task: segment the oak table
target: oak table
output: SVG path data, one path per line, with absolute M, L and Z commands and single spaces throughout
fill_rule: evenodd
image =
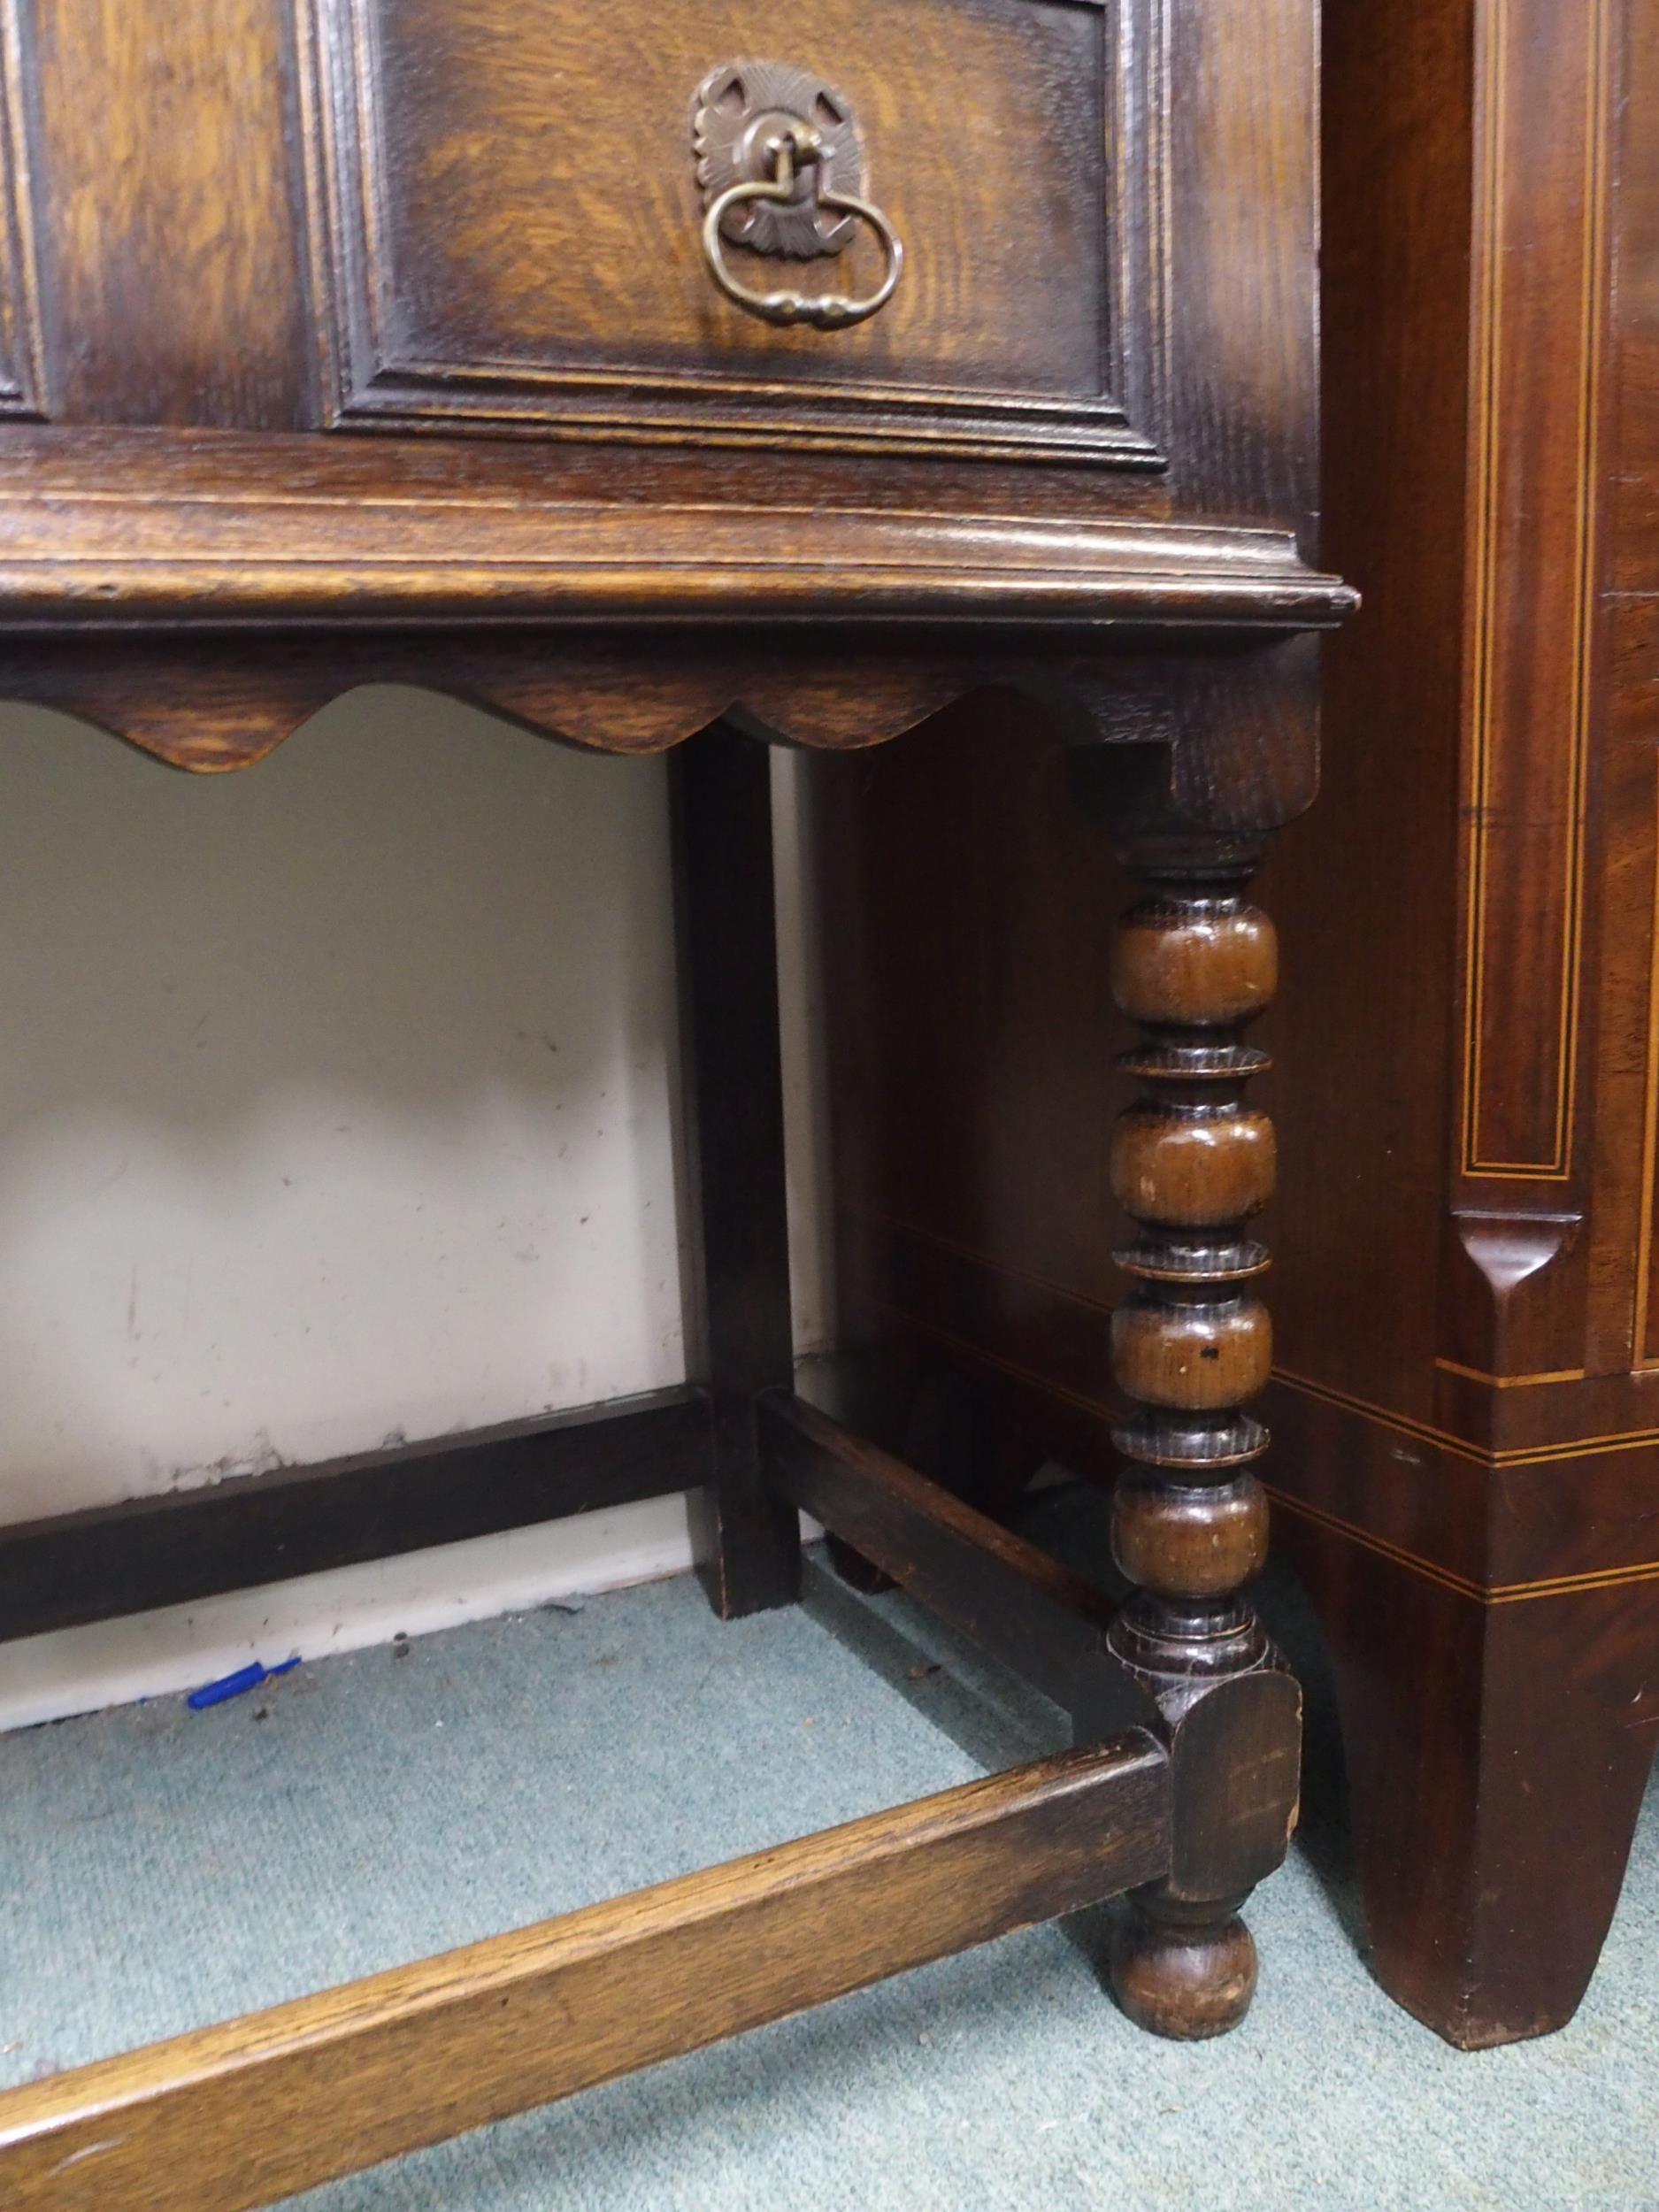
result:
M 0 2096 L 0 2199 L 20 2212 L 188 2202 L 194 2212 L 250 2206 L 730 2033 L 1033 1920 L 1130 1892 L 1113 1962 L 1118 1997 L 1148 2028 L 1192 2037 L 1238 2021 L 1256 1977 L 1240 1902 L 1284 1855 L 1297 1797 L 1298 1693 L 1239 1594 L 1263 1557 L 1263 1429 L 1245 1409 L 1269 1358 L 1252 1216 L 1271 1183 L 1271 1133 L 1243 1094 L 1261 1056 L 1245 1033 L 1273 988 L 1273 933 L 1245 890 L 1271 830 L 1307 805 L 1316 784 L 1314 643 L 1352 596 L 1300 557 L 1314 431 L 1316 178 L 1311 0 L 697 0 L 588 10 L 566 0 L 5 0 L 0 6 L 0 693 L 65 708 L 188 772 L 245 770 L 342 689 L 395 680 L 459 694 L 569 742 L 641 754 L 672 746 L 701 1330 L 694 1379 L 659 1397 L 10 1531 L 0 1546 L 0 1632 L 16 1635 L 643 1495 L 696 1489 L 710 1593 L 726 1617 L 794 1598 L 802 1509 L 1025 1671 L 1074 1717 L 1076 1751 L 737 1863 Z M 1033 748 L 1068 748 L 1088 832 L 1144 879 L 1119 939 L 1118 995 L 1144 1030 L 1113 1156 L 1132 1231 L 1118 1371 L 1137 1409 L 1121 1431 L 1117 1552 L 1138 1591 L 1122 1609 L 792 1388 L 765 743 L 864 747 L 990 686 L 1008 694 Z

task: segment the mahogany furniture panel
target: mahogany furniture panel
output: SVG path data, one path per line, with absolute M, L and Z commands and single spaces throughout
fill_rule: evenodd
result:
M 178 770 L 246 770 L 342 689 L 390 680 L 452 690 L 571 743 L 673 757 L 694 1371 L 683 1390 L 0 1534 L 0 1635 L 36 1630 L 695 1485 L 706 1585 L 724 1617 L 793 1600 L 802 1508 L 1027 1673 L 1071 1716 L 1078 1755 L 0 2097 L 0 2200 L 58 2212 L 155 2204 L 188 2147 L 201 2206 L 249 2206 L 707 2041 L 1031 1920 L 1127 1891 L 1112 1961 L 1118 2001 L 1156 2032 L 1207 2036 L 1243 2016 L 1256 1967 L 1239 1906 L 1283 1856 L 1296 1809 L 1299 1693 L 1240 1593 L 1267 1539 L 1252 1393 L 1268 1342 L 1250 1216 L 1270 1180 L 1265 1121 L 1241 1096 L 1261 1058 L 1243 1033 L 1272 990 L 1272 928 L 1246 894 L 1272 832 L 1308 805 L 1317 781 L 1314 645 L 1354 595 L 1302 558 L 1317 440 L 1313 0 L 810 0 L 784 14 L 755 0 L 594 9 L 555 0 L 0 0 L 0 691 L 90 718 Z M 1119 1607 L 792 1387 L 767 742 L 850 753 L 990 687 L 1015 695 L 1033 759 L 1076 762 L 1078 808 L 1062 836 L 1122 855 L 1145 887 L 1119 934 L 1119 998 L 1144 1025 L 1142 1100 L 1123 1125 L 1136 1294 L 1116 1358 L 1141 1409 L 1125 1429 L 1118 1552 L 1136 1588 Z M 873 972 L 887 957 L 875 901 L 854 924 Z
M 1655 844 L 1659 647 L 1659 12 L 1651 0 L 1327 0 L 1325 59 L 1324 550 L 1363 593 L 1363 611 L 1327 656 L 1325 796 L 1275 851 L 1264 896 L 1287 925 L 1285 987 L 1262 1033 L 1279 1065 L 1262 1082 L 1297 1170 L 1278 1201 L 1275 1376 L 1263 1400 L 1277 1437 L 1266 1479 L 1336 1663 L 1374 1964 L 1387 1989 L 1455 2044 L 1494 2044 L 1561 2025 L 1582 1996 L 1613 1909 L 1659 1723 L 1659 1298 L 1655 1256 L 1659 1082 Z M 1017 717 L 983 707 L 933 737 L 934 761 L 896 753 L 825 792 L 838 845 L 829 890 L 867 906 L 881 968 L 841 979 L 844 1030 L 876 1040 L 842 1093 L 845 1279 L 850 1331 L 949 1357 L 1083 1466 L 1105 1466 L 1110 1410 L 1098 1386 L 1118 1291 L 1101 1258 L 1111 1208 L 1096 1143 L 1114 1080 L 1098 1021 L 1115 892 L 1071 826 L 1060 775 L 1026 757 Z M 926 780 L 948 749 L 956 773 L 938 799 Z

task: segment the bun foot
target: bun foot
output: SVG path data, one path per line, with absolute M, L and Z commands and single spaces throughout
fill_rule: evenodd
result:
M 1250 1933 L 1235 1912 L 1215 1917 L 1216 1907 L 1187 1908 L 1161 1899 L 1149 1903 L 1131 1900 L 1114 1932 L 1110 1958 L 1110 1985 L 1117 2002 L 1131 2021 L 1150 2032 L 1173 2039 L 1197 2040 L 1225 2033 L 1242 2022 L 1252 2001 L 1257 1980 L 1256 1952 Z

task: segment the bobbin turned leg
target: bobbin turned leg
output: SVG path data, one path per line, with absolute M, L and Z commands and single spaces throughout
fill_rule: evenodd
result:
M 1116 1256 L 1133 1286 L 1113 1319 L 1114 1375 L 1131 1408 L 1114 1438 L 1126 1462 L 1114 1498 L 1113 1553 L 1135 1591 L 1111 1630 L 1113 1648 L 1153 1694 L 1167 1731 L 1176 1774 L 1173 1864 L 1168 1878 L 1136 1894 L 1118 1931 L 1110 1966 L 1115 1995 L 1139 2024 L 1187 2039 L 1223 2032 L 1243 2018 L 1256 1984 L 1256 1950 L 1237 1910 L 1256 1882 L 1283 1859 L 1294 1817 L 1301 1720 L 1298 1691 L 1238 1593 L 1265 1561 L 1267 1503 L 1250 1466 L 1266 1447 L 1266 1431 L 1243 1408 L 1269 1378 L 1271 1329 L 1256 1286 L 1269 1257 L 1247 1227 L 1272 1189 L 1275 1149 L 1271 1121 L 1245 1102 L 1245 1083 L 1267 1063 L 1244 1035 L 1274 990 L 1277 950 L 1271 922 L 1242 895 L 1256 856 L 1230 840 L 1146 840 L 1126 856 L 1148 893 L 1123 919 L 1114 952 L 1114 996 L 1147 1033 L 1122 1063 L 1142 1087 L 1118 1122 L 1112 1149 L 1113 1187 L 1137 1234 Z

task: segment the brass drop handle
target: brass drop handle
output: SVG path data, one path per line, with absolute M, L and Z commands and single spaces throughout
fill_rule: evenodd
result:
M 727 265 L 723 249 L 722 227 L 731 211 L 754 201 L 790 204 L 796 200 L 802 171 L 819 169 L 824 150 L 822 134 L 814 125 L 789 117 L 764 140 L 761 150 L 773 165 L 771 176 L 736 183 L 718 195 L 708 206 L 701 235 L 709 268 L 722 292 L 742 310 L 779 326 L 805 325 L 824 331 L 848 327 L 872 318 L 893 296 L 903 266 L 903 247 L 887 217 L 873 203 L 829 188 L 818 175 L 812 198 L 817 207 L 864 222 L 875 234 L 883 250 L 886 268 L 878 288 L 862 298 L 833 295 L 808 296 L 787 288 L 762 293 L 741 282 Z

